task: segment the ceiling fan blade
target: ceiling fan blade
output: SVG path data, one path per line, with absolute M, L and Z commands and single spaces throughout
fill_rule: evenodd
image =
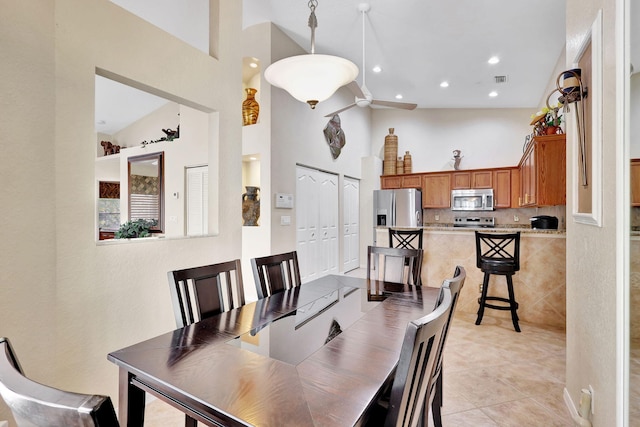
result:
M 356 81 L 354 80 L 346 85 L 357 98 L 364 98 L 366 97 L 362 90 Z
M 356 106 L 356 102 L 345 107 L 335 111 L 329 114 L 324 116 L 325 117 L 332 117 L 337 114 Z
M 408 110 L 412 110 L 416 108 L 418 104 L 410 103 L 405 103 L 401 102 L 389 101 L 375 100 L 375 99 L 371 101 L 371 105 L 376 105 L 389 107 L 403 109 Z

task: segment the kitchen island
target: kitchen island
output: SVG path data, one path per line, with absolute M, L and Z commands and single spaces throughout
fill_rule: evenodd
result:
M 566 253 L 565 230 L 539 230 L 528 227 L 475 228 L 455 227 L 442 224 L 435 226 L 428 225 L 424 227 L 423 242 L 424 255 L 421 276 L 423 285 L 437 287 L 441 285 L 443 278 L 452 276 L 456 265 L 463 265 L 467 272 L 467 278 L 456 310 L 469 313 L 477 312 L 483 274 L 476 266 L 475 239 L 475 230 L 499 233 L 521 231 L 520 270 L 513 276 L 515 296 L 519 304 L 518 315 L 521 321 L 565 329 L 566 309 L 566 286 L 565 271 Z M 507 296 L 505 277 L 491 275 L 490 291 L 497 296 Z M 483 323 L 495 319 L 503 319 L 511 322 L 509 311 L 485 310 Z M 378 246 L 388 246 L 388 227 L 378 227 L 376 231 Z

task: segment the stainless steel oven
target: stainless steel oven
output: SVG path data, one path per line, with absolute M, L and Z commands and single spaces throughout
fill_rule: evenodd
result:
M 452 190 L 451 199 L 451 209 L 455 211 L 494 211 L 494 196 L 493 189 L 465 189 L 463 190 Z

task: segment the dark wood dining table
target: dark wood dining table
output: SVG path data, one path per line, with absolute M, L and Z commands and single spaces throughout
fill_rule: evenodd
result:
M 432 312 L 439 288 L 419 287 L 338 275 L 329 275 L 193 324 L 110 353 L 108 359 L 119 367 L 119 419 L 122 426 L 142 426 L 144 419 L 145 391 L 209 426 L 353 426 L 365 423 L 375 401 L 394 374 L 407 323 Z

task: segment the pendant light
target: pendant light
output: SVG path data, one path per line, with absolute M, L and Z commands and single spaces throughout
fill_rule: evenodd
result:
M 353 81 L 357 76 L 359 71 L 356 65 L 350 61 L 336 56 L 315 54 L 315 29 L 317 25 L 315 10 L 318 4 L 317 0 L 310 0 L 308 4 L 311 11 L 307 25 L 311 28 L 311 54 L 300 55 L 285 58 L 270 65 L 265 71 L 264 77 L 272 85 L 283 89 L 299 101 L 308 103 L 314 110 L 317 103 L 325 100 L 332 96 L 338 88 Z

